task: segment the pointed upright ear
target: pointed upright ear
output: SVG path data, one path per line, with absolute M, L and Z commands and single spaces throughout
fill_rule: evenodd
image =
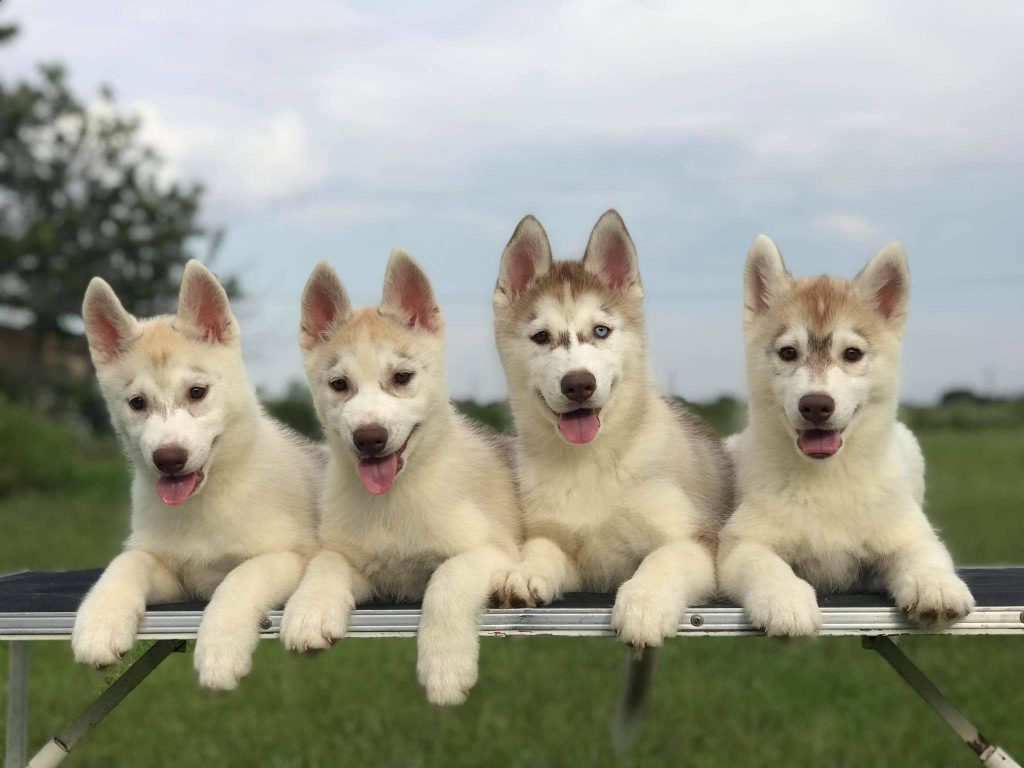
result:
M 110 285 L 100 277 L 94 277 L 90 282 L 85 293 L 82 312 L 86 336 L 91 355 L 95 363 L 109 363 L 124 353 L 138 334 L 138 324 L 135 318 L 125 310 Z
M 238 327 L 230 309 L 228 297 L 222 286 L 213 274 L 198 261 L 193 259 L 186 264 L 179 293 L 177 319 L 206 343 L 223 344 L 238 340 Z
M 780 253 L 771 239 L 762 234 L 756 237 L 748 253 L 744 278 L 744 296 L 745 316 L 748 320 L 767 311 L 777 298 L 789 286 L 790 278 Z
M 309 351 L 328 337 L 331 331 L 348 320 L 351 314 L 351 305 L 346 291 L 340 279 L 332 267 L 323 260 L 315 268 L 305 286 L 301 301 L 300 345 L 304 350 Z
M 908 309 L 910 285 L 910 277 L 906 254 L 902 244 L 895 242 L 889 244 L 877 253 L 855 279 L 854 284 L 859 294 L 888 322 L 896 323 L 902 326 L 905 322 Z
M 533 215 L 527 215 L 519 222 L 502 254 L 499 271 L 499 276 L 495 292 L 495 300 L 507 303 L 524 291 L 534 280 L 548 271 L 552 262 L 552 252 L 546 232 L 538 220 Z
M 634 292 L 639 296 L 643 295 L 635 246 L 621 217 L 616 210 L 609 210 L 602 215 L 593 228 L 583 259 L 583 263 L 586 269 L 595 274 L 611 287 L 624 292 Z
M 382 306 L 393 312 L 411 329 L 419 328 L 435 334 L 443 331 L 443 318 L 429 280 L 423 271 L 410 255 L 400 248 L 396 248 L 390 255 L 386 270 L 383 289 Z

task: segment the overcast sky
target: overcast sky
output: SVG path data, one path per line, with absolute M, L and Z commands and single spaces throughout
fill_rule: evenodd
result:
M 146 136 L 168 157 L 170 173 L 208 185 L 206 218 L 229 232 L 214 268 L 240 274 L 248 299 L 237 309 L 253 378 L 270 392 L 303 375 L 296 341 L 300 290 L 317 260 L 333 262 L 356 303 L 376 303 L 387 255 L 398 244 L 410 251 L 431 274 L 448 320 L 451 385 L 455 396 L 503 397 L 505 385 L 492 341 L 490 299 L 502 248 L 522 214 L 533 212 L 547 228 L 557 257 L 579 257 L 593 222 L 608 206 L 620 209 L 635 239 L 645 286 L 654 365 L 659 381 L 694 399 L 744 391 L 741 331 L 741 278 L 746 249 L 759 231 L 772 236 L 795 274 L 854 274 L 884 243 L 897 238 L 907 245 L 914 282 L 903 378 L 906 399 L 922 401 L 953 385 L 1024 392 L 1024 44 L 1024 3 L 911 2 L 667 3 L 565 2 L 474 3 L 450 0 L 415 5 L 294 0 L 288 3 L 6 0 L 0 20 L 22 24 L 22 35 L 0 55 L 2 75 L 27 74 L 38 60 L 65 60 L 78 90 L 94 95 L 100 83 L 112 84 L 122 104 L 144 115 Z

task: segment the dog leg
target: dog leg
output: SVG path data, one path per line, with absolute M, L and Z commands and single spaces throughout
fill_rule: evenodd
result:
M 534 607 L 546 605 L 560 598 L 564 592 L 579 589 L 580 577 L 574 562 L 556 543 L 546 538 L 532 538 L 523 545 L 521 561 L 512 567 L 498 572 L 495 577 L 495 593 L 502 605 L 513 607 Z
M 722 591 L 745 608 L 751 623 L 773 636 L 799 636 L 816 634 L 821 628 L 821 615 L 814 588 L 796 575 L 788 564 L 766 545 L 742 539 L 734 543 L 726 543 L 719 560 L 719 574 Z
M 72 648 L 77 662 L 99 668 L 115 664 L 133 646 L 138 626 L 148 604 L 172 602 L 182 597 L 182 588 L 174 575 L 163 563 L 150 553 L 140 550 L 128 550 L 115 558 L 86 596 L 77 613 L 72 634 Z
M 198 631 L 194 655 L 194 664 L 202 687 L 218 690 L 232 690 L 251 669 L 252 655 L 259 641 L 259 622 L 266 612 L 282 604 L 296 588 L 302 575 L 305 560 L 299 553 L 285 551 L 261 554 L 245 561 L 229 572 L 215 591 L 205 611 Z
M 349 616 L 356 604 L 370 598 L 372 591 L 369 583 L 340 553 L 321 549 L 310 562 L 300 585 L 286 605 L 281 625 L 281 640 L 287 649 L 296 652 L 306 652 L 326 649 L 345 635 Z
M 611 625 L 622 641 L 638 649 L 660 646 L 664 639 L 677 635 L 679 623 L 688 605 L 702 601 L 713 593 L 715 584 L 713 556 L 707 547 L 692 539 L 687 539 L 670 543 L 658 548 L 644 558 L 634 575 L 619 587 L 612 613 Z
M 505 553 L 493 547 L 480 547 L 453 556 L 439 566 L 431 577 L 424 595 L 418 638 L 418 654 L 417 675 L 420 683 L 425 687 L 428 700 L 437 705 L 454 705 L 463 703 L 477 680 L 479 650 L 478 627 L 479 613 L 486 605 L 491 593 L 495 573 L 510 566 L 511 560 Z
M 883 568 L 883 580 L 898 606 L 907 612 L 913 620 L 925 625 L 947 623 L 964 618 L 974 607 L 975 601 L 966 584 L 956 575 L 952 560 L 944 545 L 920 514 L 922 522 L 912 543 L 899 548 L 887 559 Z

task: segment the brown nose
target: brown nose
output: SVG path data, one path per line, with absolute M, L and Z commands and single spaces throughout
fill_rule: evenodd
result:
M 188 460 L 188 451 L 179 445 L 168 445 L 159 448 L 153 452 L 152 459 L 155 466 L 162 474 L 169 475 L 175 475 L 181 473 L 185 466 Z
M 833 415 L 835 408 L 835 403 L 832 397 L 824 394 L 810 394 L 802 397 L 799 402 L 799 410 L 804 419 L 815 424 L 820 424 L 825 422 Z
M 379 456 L 385 449 L 389 435 L 388 430 L 378 424 L 372 424 L 357 428 L 353 434 L 353 441 L 356 448 L 360 453 L 366 456 Z
M 568 372 L 561 380 L 561 393 L 570 400 L 577 403 L 583 403 L 590 399 L 596 390 L 596 380 L 593 374 L 585 370 Z

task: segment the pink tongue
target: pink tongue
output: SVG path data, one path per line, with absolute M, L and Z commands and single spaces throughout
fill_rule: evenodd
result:
M 381 458 L 361 459 L 358 464 L 358 470 L 360 478 L 367 490 L 374 495 L 382 495 L 389 491 L 393 484 L 398 470 L 398 453 L 393 453 L 388 456 Z
M 188 499 L 198 485 L 199 475 L 196 471 L 190 474 L 179 476 L 161 476 L 157 482 L 156 489 L 159 496 L 167 505 L 180 505 Z
M 804 455 L 821 457 L 834 455 L 841 448 L 842 440 L 839 430 L 830 430 L 812 429 L 799 432 L 798 444 Z
M 600 427 L 600 421 L 596 411 L 589 409 L 576 410 L 559 416 L 558 427 L 563 436 L 572 444 L 585 444 L 591 442 L 597 434 Z

